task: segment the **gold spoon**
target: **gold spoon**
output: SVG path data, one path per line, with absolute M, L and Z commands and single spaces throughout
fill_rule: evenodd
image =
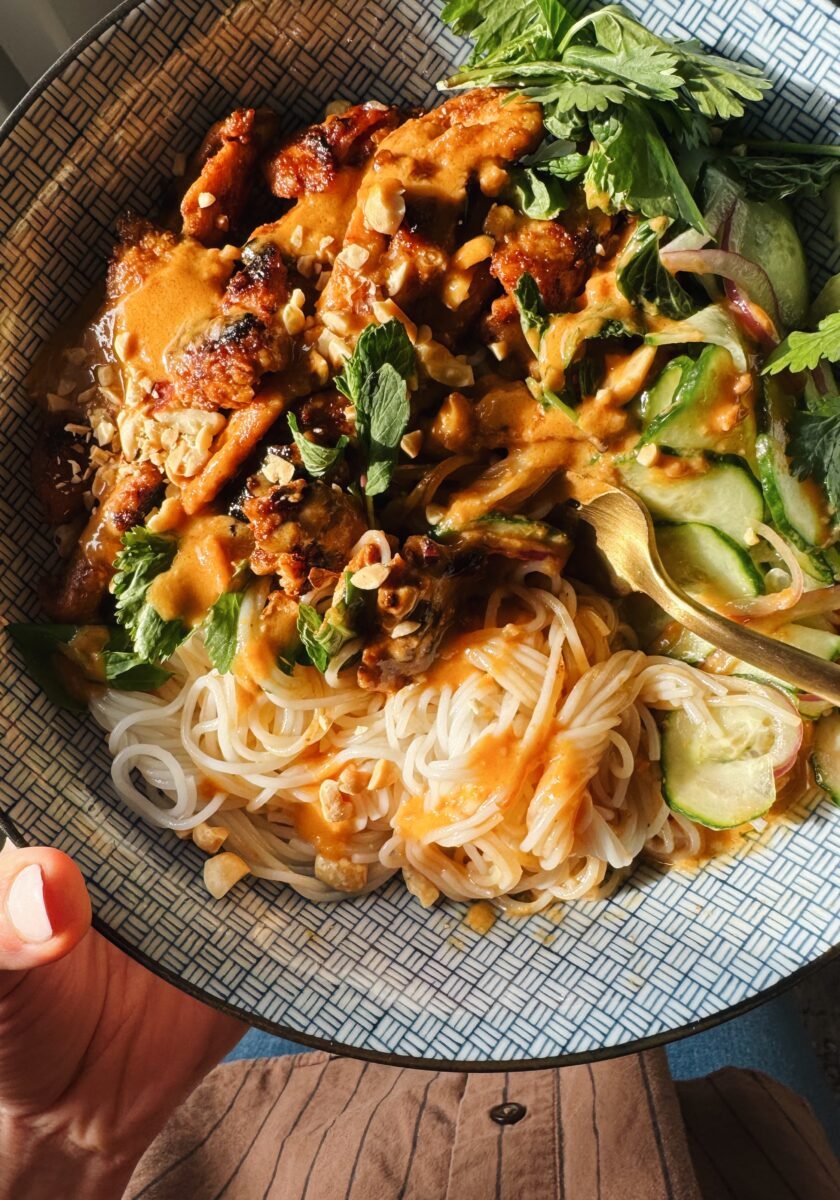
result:
M 578 515 L 594 529 L 597 546 L 615 573 L 634 590 L 645 594 L 688 630 L 729 654 L 802 690 L 840 705 L 840 665 L 822 660 L 804 651 L 766 636 L 715 613 L 692 598 L 674 583 L 666 573 L 657 551 L 653 523 L 647 510 L 639 498 L 628 490 L 569 476 L 571 496 L 579 503 Z

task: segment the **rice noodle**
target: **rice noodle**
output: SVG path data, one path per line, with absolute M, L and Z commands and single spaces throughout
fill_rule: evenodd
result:
M 186 832 L 205 821 L 227 827 L 226 847 L 242 856 L 256 876 L 286 884 L 314 900 L 333 900 L 347 894 L 315 867 L 317 854 L 361 868 L 366 881 L 352 890 L 370 891 L 403 867 L 430 901 L 439 892 L 458 900 L 496 899 L 512 912 L 536 912 L 552 901 L 594 896 L 615 885 L 643 851 L 671 861 L 700 853 L 703 838 L 695 825 L 667 808 L 660 789 L 657 713 L 681 708 L 695 721 L 709 721 L 722 706 L 750 703 L 769 709 L 778 723 L 799 719 L 780 692 L 754 681 L 705 673 L 677 661 L 619 647 L 620 622 L 610 601 L 574 587 L 549 565 L 526 564 L 487 599 L 484 627 L 425 677 L 389 696 L 359 688 L 352 671 L 339 671 L 356 648 L 352 643 L 324 677 L 312 668 L 272 672 L 257 690 L 212 670 L 199 637 L 184 644 L 172 660 L 176 676 L 160 695 L 107 691 L 91 705 L 95 718 L 108 732 L 115 789 L 128 807 L 161 828 Z M 344 809 L 340 826 L 325 821 L 319 792 L 325 781 L 337 781 Z M 243 629 L 254 625 L 259 599 L 248 596 L 242 611 Z M 518 623 L 502 625 L 498 615 L 515 603 Z M 378 548 L 383 557 L 391 551 L 383 536 Z

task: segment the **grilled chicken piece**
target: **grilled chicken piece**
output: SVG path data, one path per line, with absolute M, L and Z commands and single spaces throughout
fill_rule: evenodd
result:
M 238 109 L 211 129 L 198 155 L 200 169 L 197 177 L 185 193 L 181 204 L 182 228 L 185 235 L 195 238 L 208 246 L 220 245 L 231 240 L 231 235 L 243 211 L 254 183 L 258 159 L 276 135 L 278 118 L 271 110 Z
M 166 403 L 210 410 L 241 408 L 252 401 L 263 374 L 281 370 L 290 362 L 292 345 L 280 312 L 289 298 L 286 267 L 278 247 L 253 241 L 243 250 L 241 268 L 231 275 L 231 261 L 215 250 L 202 247 L 194 241 L 180 240 L 142 220 L 128 219 L 119 224 L 120 238 L 109 269 L 108 294 L 116 309 L 116 331 L 128 334 L 127 350 L 157 386 L 155 395 Z
M 539 105 L 517 99 L 505 104 L 506 91 L 487 87 L 461 94 L 390 132 L 379 145 L 362 182 L 344 243 L 361 246 L 367 255 L 359 265 L 339 259 L 321 296 L 320 310 L 338 312 L 359 328 L 368 322 L 376 288 L 402 298 L 407 279 L 411 281 L 411 300 L 439 294 L 466 205 L 468 188 L 475 179 L 483 190 L 495 192 L 507 181 L 503 166 L 536 148 L 542 136 L 542 113 Z
M 319 193 L 329 190 L 342 166 L 361 166 L 369 157 L 377 141 L 400 122 L 401 116 L 398 110 L 373 101 L 351 107 L 342 113 L 329 116 L 324 122 L 311 126 L 287 140 L 264 163 L 264 172 L 271 191 L 279 198 L 297 198 L 309 193 Z
M 247 487 L 250 496 L 241 503 L 242 514 L 250 524 L 256 545 L 249 563 L 257 575 L 277 574 L 282 589 L 289 595 L 297 596 L 306 590 L 309 571 L 316 566 L 339 572 L 349 559 L 352 548 L 368 527 L 355 500 L 340 490 L 320 481 L 293 480 L 287 484 L 271 485 L 260 475 L 249 478 Z
M 226 313 L 249 312 L 264 322 L 269 322 L 289 297 L 287 270 L 280 248 L 270 242 L 253 237 L 242 251 L 242 267 L 232 276 L 221 304 Z
M 124 465 L 111 489 L 91 517 L 58 584 L 49 581 L 42 589 L 42 605 L 49 616 L 58 622 L 89 623 L 95 619 L 113 573 L 113 562 L 121 547 L 122 535 L 130 528 L 141 523 L 159 498 L 163 482 L 161 472 L 150 462 Z
M 249 311 L 233 310 L 216 320 L 176 358 L 172 370 L 178 396 L 186 406 L 207 409 L 240 409 L 253 401 L 259 382 L 264 375 L 282 370 L 289 363 L 291 356 L 291 340 L 281 323 L 265 321 Z
M 106 281 L 106 291 L 108 299 L 116 303 L 145 283 L 155 268 L 168 260 L 177 244 L 177 238 L 173 233 L 159 228 L 150 221 L 128 212 L 117 221 L 117 241 L 109 264 Z
M 562 312 L 582 289 L 594 261 L 596 240 L 588 228 L 568 229 L 561 218 L 545 221 L 517 214 L 505 205 L 491 210 L 484 229 L 496 239 L 496 247 L 491 260 L 491 271 L 511 297 L 523 274 L 530 274 L 537 284 L 548 312 Z
M 374 690 L 394 691 L 431 667 L 441 643 L 456 617 L 458 608 L 472 584 L 477 581 L 484 561 L 481 556 L 470 554 L 457 555 L 424 535 L 407 538 L 400 554 L 394 556 L 388 578 L 377 591 L 377 605 L 373 628 L 366 632 L 366 643 L 356 677 L 361 687 Z M 393 630 L 404 621 L 416 622 L 418 626 L 413 632 L 397 638 L 392 637 Z
M 354 433 L 355 426 L 348 416 L 348 400 L 334 388 L 311 395 L 301 404 L 298 416 L 300 425 L 303 430 L 311 430 L 319 440 L 327 444 L 335 444 L 342 435 L 349 436 Z
M 64 524 L 73 520 L 84 512 L 83 496 L 90 484 L 85 478 L 89 450 L 76 435 L 59 428 L 48 428 L 36 442 L 32 459 L 32 475 L 34 491 L 44 510 L 47 522 L 53 525 Z

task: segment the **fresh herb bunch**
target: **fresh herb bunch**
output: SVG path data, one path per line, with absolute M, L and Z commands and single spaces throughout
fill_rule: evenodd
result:
M 668 42 L 649 31 L 615 5 L 577 19 L 559 0 L 448 0 L 442 15 L 456 32 L 471 36 L 475 46 L 469 62 L 441 86 L 451 89 L 504 85 L 542 104 L 546 129 L 558 139 L 590 143 L 584 180 L 588 195 L 610 213 L 624 207 L 648 217 L 665 215 L 703 231 L 703 218 L 675 162 L 667 141 L 689 148 L 710 143 L 712 121 L 726 121 L 743 115 L 745 102 L 759 100 L 769 83 L 758 69 L 709 54 L 695 41 Z

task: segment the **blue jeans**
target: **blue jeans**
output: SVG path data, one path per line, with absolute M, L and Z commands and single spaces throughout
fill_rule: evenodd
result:
M 840 1158 L 840 1111 L 805 1032 L 794 1003 L 788 996 L 783 996 L 710 1030 L 685 1038 L 666 1047 L 671 1073 L 678 1080 L 702 1076 L 726 1066 L 758 1069 L 782 1082 L 808 1100 L 823 1124 L 836 1152 Z M 272 1057 L 307 1051 L 306 1047 L 251 1028 L 229 1055 L 227 1061 L 246 1058 Z

